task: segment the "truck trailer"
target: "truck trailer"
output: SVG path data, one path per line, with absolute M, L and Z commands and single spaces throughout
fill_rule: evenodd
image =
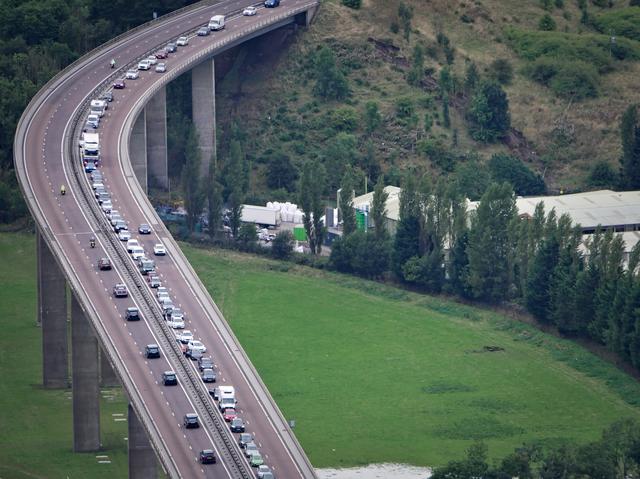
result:
M 243 205 L 241 218 L 241 222 L 252 223 L 265 226 L 277 226 L 281 223 L 280 211 L 261 206 L 249 205 Z

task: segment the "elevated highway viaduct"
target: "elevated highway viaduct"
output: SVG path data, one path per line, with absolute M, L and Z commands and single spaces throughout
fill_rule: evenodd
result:
M 100 450 L 99 382 L 120 381 L 129 400 L 129 477 L 144 478 L 156 477 L 158 462 L 169 477 L 254 478 L 254 474 L 200 377 L 195 363 L 183 357 L 173 330 L 168 328 L 154 294 L 100 209 L 79 157 L 78 142 L 91 99 L 99 97 L 141 59 L 186 34 L 190 43 L 168 56 L 166 72 L 142 71 L 138 80 L 126 81 L 125 89 L 113 91 L 114 99 L 99 126 L 104 183 L 116 208 L 149 256 L 155 243 L 165 244 L 168 255 L 155 258 L 157 270 L 174 303 L 186 312 L 188 327 L 214 358 L 219 384 L 234 385 L 240 413 L 266 461 L 278 478 L 315 478 L 315 473 L 298 441 L 219 310 L 145 196 L 149 177 L 160 187 L 167 185 L 166 116 L 166 84 L 181 74 L 192 69 L 194 122 L 199 132 L 204 172 L 215 155 L 215 55 L 287 24 L 307 25 L 318 7 L 318 0 L 283 0 L 278 8 L 267 8 L 248 0 L 227 0 L 216 3 L 201 2 L 134 29 L 82 57 L 57 75 L 34 97 L 19 122 L 14 144 L 15 166 L 21 188 L 38 228 L 38 316 L 43 332 L 43 380 L 45 387 L 67 387 L 71 381 L 73 389 L 74 450 L 83 452 Z M 226 15 L 226 27 L 207 36 L 197 37 L 194 32 L 216 14 Z M 218 464 L 200 465 L 197 454 L 204 449 L 215 449 Z M 201 428 L 186 430 L 181 422 L 184 414 L 193 412 L 199 415 Z M 163 371 L 176 370 L 179 387 L 163 387 L 160 377 Z M 142 314 L 142 321 L 126 322 L 123 317 L 128 306 L 137 306 Z M 159 344 L 161 358 L 148 360 L 144 354 L 146 344 Z M 115 298 L 111 292 L 115 283 L 127 284 L 129 298 Z M 67 341 L 67 291 L 71 296 L 71 346 Z M 107 256 L 115 267 L 110 271 L 98 271 L 97 260 Z M 245 17 L 240 12 L 248 5 L 258 6 L 257 16 Z M 150 235 L 136 234 L 141 223 L 152 225 Z M 109 68 L 109 59 L 116 58 L 119 70 Z M 67 360 L 70 345 L 72 350 L 71 375 Z M 96 248 L 89 248 L 90 237 L 96 237 Z M 60 186 L 66 185 L 66 195 L 61 195 Z

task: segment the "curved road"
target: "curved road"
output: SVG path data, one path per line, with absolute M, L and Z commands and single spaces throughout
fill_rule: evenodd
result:
M 114 73 L 107 65 L 112 56 L 122 65 L 118 77 L 140 58 L 183 33 L 204 25 L 213 14 L 228 14 L 226 29 L 206 37 L 192 37 L 189 46 L 180 48 L 166 60 L 167 73 L 161 74 L 151 71 L 141 72 L 140 79 L 127 82 L 125 90 L 114 90 L 114 99 L 100 125 L 102 164 L 105 185 L 112 195 L 114 206 L 126 220 L 134 237 L 138 238 L 149 256 L 156 242 L 163 242 L 169 251 L 166 257 L 155 257 L 157 269 L 174 302 L 185 311 L 188 329 L 206 345 L 216 364 L 219 384 L 234 385 L 240 413 L 266 461 L 278 478 L 315 477 L 315 473 L 290 429 L 224 319 L 166 229 L 159 220 L 134 177 L 129 159 L 128 146 L 133 121 L 152 93 L 200 60 L 242 41 L 285 21 L 285 17 L 318 4 L 312 0 L 284 0 L 278 9 L 259 8 L 256 17 L 243 17 L 238 12 L 251 1 L 231 0 L 212 5 L 199 5 L 136 30 L 88 55 L 68 68 L 37 95 L 24 113 L 19 125 L 14 147 L 16 168 L 25 197 L 45 239 L 56 256 L 76 296 L 89 317 L 101 342 L 109 354 L 166 470 L 175 477 L 246 477 L 247 464 L 237 466 L 223 449 L 214 427 L 184 430 L 181 423 L 184 413 L 199 411 L 197 395 L 180 381 L 180 387 L 165 387 L 160 384 L 161 371 L 181 369 L 169 352 L 155 315 L 145 314 L 141 322 L 126 322 L 123 318 L 126 307 L 136 304 L 145 312 L 158 307 L 148 301 L 150 290 L 144 293 L 123 267 L 124 251 L 115 251 L 103 218 L 98 221 L 81 198 L 89 188 L 86 177 L 79 183 L 74 171 L 73 158 L 67 152 L 77 145 L 77 127 L 71 119 L 86 117 L 86 103 L 113 81 Z M 197 459 L 198 451 L 213 447 L 222 461 L 212 466 L 201 466 Z M 133 295 L 125 299 L 114 299 L 111 289 L 116 282 L 126 282 Z M 162 359 L 146 360 L 143 356 L 144 346 L 150 343 L 161 344 Z M 97 271 L 97 259 L 108 255 L 117 267 L 110 271 Z M 153 230 L 151 235 L 137 235 L 137 226 L 149 222 Z M 88 239 L 93 234 L 99 239 L 96 249 L 88 249 Z M 68 185 L 66 197 L 59 194 L 60 184 Z M 194 362 L 189 366 L 197 374 Z

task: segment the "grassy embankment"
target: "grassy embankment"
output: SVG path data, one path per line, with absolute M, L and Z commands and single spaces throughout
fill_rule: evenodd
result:
M 344 466 L 387 461 L 436 466 L 461 455 L 474 439 L 486 440 L 494 457 L 502 456 L 526 440 L 554 444 L 564 439 L 583 441 L 594 440 L 608 423 L 623 417 L 639 417 L 640 385 L 579 347 L 494 314 L 352 278 L 225 252 L 208 252 L 184 246 L 186 252 L 221 307 L 287 418 L 296 419 L 296 432 L 315 466 Z M 3 233 L 0 237 L 0 300 L 4 335 L 0 336 L 0 431 L 0 475 L 3 479 L 31 477 L 123 477 L 126 473 L 126 422 L 114 422 L 112 414 L 127 413 L 120 392 L 113 401 L 102 401 L 103 439 L 111 464 L 98 464 L 94 454 L 71 453 L 71 404 L 69 391 L 44 391 L 40 386 L 40 331 L 35 325 L 35 273 L 33 237 Z M 496 346 L 505 350 L 486 353 L 485 346 Z
M 296 420 L 296 433 L 315 466 L 344 466 L 380 462 L 404 462 L 419 465 L 437 465 L 460 456 L 475 439 L 485 440 L 493 457 L 503 456 L 527 440 L 551 445 L 567 439 L 583 442 L 596 439 L 603 428 L 616 419 L 640 416 L 640 384 L 572 343 L 551 337 L 530 327 L 495 314 L 353 278 L 226 252 L 208 252 L 184 246 L 186 253 L 222 310 L 287 418 Z M 495 352 L 485 351 L 485 346 L 505 348 Z
M 2 310 L 0 317 L 0 416 L 0 479 L 46 478 L 100 478 L 127 477 L 126 421 L 114 421 L 119 418 L 126 418 L 127 404 L 119 388 L 102 389 L 101 412 L 102 440 L 105 452 L 78 454 L 73 453 L 72 432 L 72 403 L 70 390 L 43 390 L 42 385 L 41 329 L 36 325 L 35 241 L 33 236 L 17 234 L 0 234 L 0 303 Z M 112 463 L 98 463 L 99 459 Z M 97 454 L 109 457 L 96 458 Z

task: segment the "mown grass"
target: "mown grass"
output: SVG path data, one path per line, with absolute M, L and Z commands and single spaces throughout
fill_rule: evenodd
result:
M 42 385 L 41 329 L 36 325 L 35 243 L 33 235 L 9 234 L 2 233 L 0 238 L 0 303 L 2 310 L 0 317 L 0 416 L 0 478 L 5 479 L 44 478 L 100 478 L 127 477 L 126 422 L 114 422 L 112 414 L 127 414 L 126 402 L 119 388 L 104 390 L 101 403 L 103 452 L 76 455 L 72 450 L 72 435 L 71 390 L 43 390 Z M 96 455 L 107 455 L 111 464 L 99 464 Z
M 584 442 L 596 439 L 610 422 L 625 417 L 638 417 L 637 399 L 640 395 L 640 386 L 631 378 L 572 343 L 551 337 L 527 326 L 488 311 L 476 309 L 439 298 L 422 296 L 375 283 L 296 266 L 284 268 L 269 260 L 216 251 L 207 251 L 184 246 L 185 251 L 222 310 L 287 418 L 296 420 L 296 433 L 315 466 L 348 466 L 378 462 L 398 462 L 435 466 L 461 456 L 474 439 L 486 441 L 493 457 L 500 457 L 526 441 L 554 445 L 566 440 Z M 496 346 L 496 352 L 487 352 L 485 346 Z

